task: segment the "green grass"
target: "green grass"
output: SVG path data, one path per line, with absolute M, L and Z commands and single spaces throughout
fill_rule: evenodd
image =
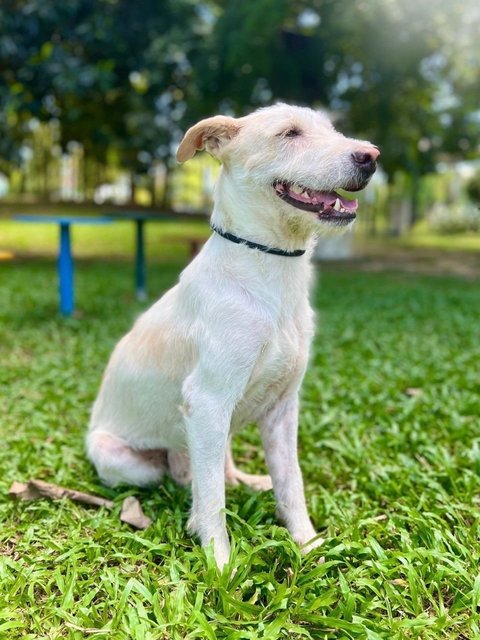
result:
M 0 263 L 0 416 L 3 445 L 0 451 L 0 520 L 0 639 L 112 638 L 116 640 L 302 638 L 435 639 L 480 637 L 479 516 L 480 512 L 479 285 L 449 278 L 414 278 L 396 273 L 374 274 L 324 270 L 313 297 L 320 313 L 312 360 L 304 386 L 300 425 L 300 453 L 310 511 L 316 527 L 327 539 L 323 549 L 304 558 L 275 519 L 272 493 L 257 494 L 243 487 L 227 490 L 228 524 L 233 541 L 232 565 L 236 575 L 217 575 L 210 549 L 205 552 L 184 531 L 191 496 L 168 480 L 156 490 L 103 488 L 84 455 L 83 440 L 90 407 L 111 348 L 142 308 L 132 300 L 132 265 L 111 261 L 79 261 L 77 272 L 78 305 L 83 317 L 63 320 L 56 315 L 55 267 L 51 258 Z M 112 512 L 81 506 L 68 501 L 15 502 L 6 495 L 11 482 L 34 477 L 113 498 L 116 506 Z M 120 505 L 125 495 L 137 495 L 155 524 L 142 533 L 118 522 Z M 242 468 L 253 471 L 263 467 L 257 431 L 252 426 L 236 439 L 236 458 Z M 182 259 L 150 267 L 151 296 L 158 295 L 175 281 Z M 404 393 L 407 387 L 422 388 L 423 394 L 411 398 Z

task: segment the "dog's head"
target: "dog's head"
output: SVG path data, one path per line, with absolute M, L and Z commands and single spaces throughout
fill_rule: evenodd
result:
M 345 137 L 335 129 L 325 114 L 306 108 L 280 104 L 260 109 L 245 117 L 236 119 L 224 116 L 218 116 L 202 120 L 187 132 L 178 149 L 177 158 L 181 163 L 192 157 L 196 151 L 204 148 L 220 160 L 241 191 L 250 189 L 260 201 L 259 206 L 264 206 L 267 201 L 286 216 L 300 216 L 310 226 L 346 226 L 355 220 L 358 202 L 336 192 L 337 189 L 356 192 L 364 188 L 375 171 L 379 150 L 371 143 Z

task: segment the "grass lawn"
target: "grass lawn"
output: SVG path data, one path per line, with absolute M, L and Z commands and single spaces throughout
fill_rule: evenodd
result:
M 431 639 L 480 637 L 479 607 L 480 441 L 479 317 L 480 289 L 477 283 L 442 277 L 419 278 L 397 273 L 356 273 L 350 268 L 323 270 L 314 294 L 319 322 L 311 365 L 304 385 L 299 444 L 308 502 L 314 523 L 327 540 L 322 551 L 302 557 L 284 529 L 276 522 L 272 493 L 257 494 L 244 487 L 227 490 L 228 524 L 233 541 L 232 576 L 216 574 L 211 551 L 205 552 L 184 532 L 191 496 L 169 480 L 155 490 L 102 488 L 84 453 L 83 440 L 90 407 L 111 349 L 142 308 L 132 298 L 132 268 L 124 262 L 80 260 L 77 266 L 77 296 L 82 318 L 58 318 L 54 262 L 48 258 L 0 263 L 0 427 L 4 444 L 0 451 L 0 545 L 0 639 L 111 638 L 117 640 L 303 638 Z M 114 511 L 99 510 L 64 501 L 15 502 L 6 495 L 11 482 L 34 477 L 114 499 Z M 236 457 L 241 467 L 252 472 L 264 467 L 256 431 L 252 426 L 236 439 Z M 118 521 L 121 501 L 128 495 L 137 495 L 154 524 L 142 533 Z M 150 291 L 156 296 L 173 283 L 181 266 L 181 259 L 151 266 Z M 413 396 L 404 392 L 409 387 L 422 390 Z

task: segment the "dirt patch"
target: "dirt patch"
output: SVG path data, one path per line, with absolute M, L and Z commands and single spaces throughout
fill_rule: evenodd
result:
M 377 250 L 362 252 L 348 260 L 336 261 L 322 261 L 321 264 L 330 264 L 338 267 L 354 264 L 356 269 L 370 272 L 397 271 L 421 275 L 449 275 L 469 279 L 476 279 L 480 277 L 480 253 L 474 252 L 467 252 L 445 251 L 434 249 L 409 249 L 387 247 L 383 253 Z

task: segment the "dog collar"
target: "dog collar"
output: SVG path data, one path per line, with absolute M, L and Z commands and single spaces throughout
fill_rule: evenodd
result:
M 285 251 L 285 250 L 273 248 L 244 239 L 238 237 L 230 233 L 222 231 L 213 225 L 210 225 L 213 231 L 222 237 L 236 244 L 244 245 L 250 248 L 258 250 L 270 254 L 288 257 L 298 257 L 305 254 L 306 250 Z

